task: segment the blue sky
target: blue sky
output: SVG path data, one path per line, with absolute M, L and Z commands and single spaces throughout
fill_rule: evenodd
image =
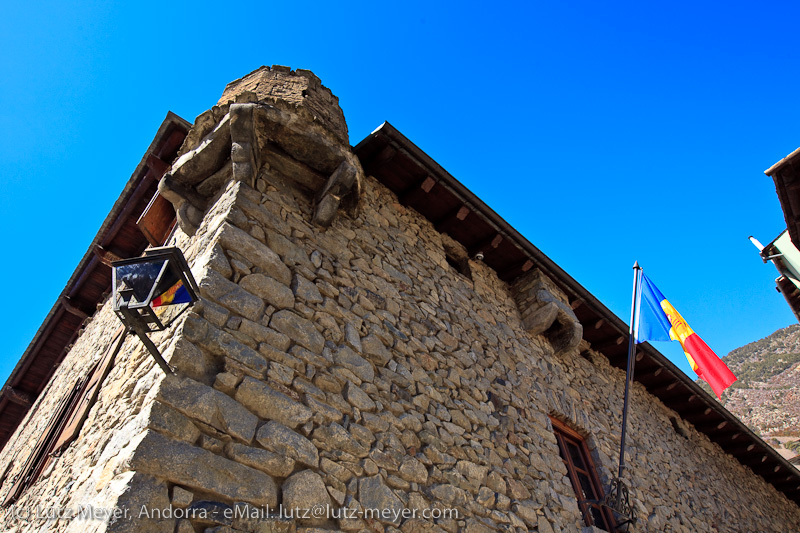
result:
M 387 119 L 626 321 L 629 314 L 632 265 L 636 259 L 689 323 L 719 355 L 795 322 L 784 300 L 774 289 L 775 268 L 763 264 L 747 238 L 751 233 L 766 243 L 786 228 L 773 185 L 762 171 L 800 145 L 797 102 L 799 41 L 779 23 L 799 16 L 796 3 L 691 2 L 425 3 L 239 3 L 215 6 L 202 2 L 185 3 L 7 2 L 0 20 L 0 163 L 0 222 L 6 235 L 0 279 L 0 333 L 5 341 L 0 356 L 0 379 L 3 383 L 54 302 L 169 110 L 191 121 L 216 102 L 226 84 L 266 63 L 313 70 L 340 99 L 354 145 Z M 658 348 L 692 376 L 678 344 L 661 342 Z

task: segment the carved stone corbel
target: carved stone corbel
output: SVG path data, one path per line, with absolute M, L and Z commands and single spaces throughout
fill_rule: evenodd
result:
M 205 209 L 206 200 L 194 190 L 188 187 L 183 186 L 174 179 L 171 173 L 166 173 L 159 182 L 158 189 L 159 193 L 172 204 L 176 212 L 177 225 L 188 235 L 193 237 L 202 221 Z
M 582 340 L 583 328 L 572 309 L 568 304 L 566 298 L 552 281 L 539 270 L 535 269 L 517 279 L 513 287 L 515 300 L 522 316 L 523 325 L 528 332 L 533 335 L 544 335 L 548 340 L 557 354 L 567 352 L 577 348 Z
M 244 182 L 255 189 L 258 171 L 260 166 L 258 144 L 254 129 L 254 110 L 258 104 L 246 103 L 235 103 L 230 106 L 230 121 L 231 143 L 231 159 L 233 163 L 233 176 L 235 180 Z
M 174 163 L 170 172 L 176 182 L 188 187 L 193 187 L 219 170 L 230 157 L 231 149 L 231 117 L 228 113 L 216 125 L 213 130 L 205 135 L 198 145 L 181 156 Z
M 323 227 L 328 227 L 333 221 L 343 200 L 350 196 L 349 200 L 345 206 L 352 210 L 356 209 L 361 187 L 359 169 L 348 160 L 343 160 L 330 177 L 325 185 L 316 195 L 313 219 L 314 224 Z

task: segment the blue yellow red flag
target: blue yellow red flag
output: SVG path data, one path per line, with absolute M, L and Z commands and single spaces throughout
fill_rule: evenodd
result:
M 678 340 L 694 372 L 711 386 L 717 396 L 721 397 L 722 392 L 737 379 L 724 363 L 705 343 L 689 325 L 646 275 L 642 271 L 640 284 L 638 314 L 634 323 L 636 342 Z

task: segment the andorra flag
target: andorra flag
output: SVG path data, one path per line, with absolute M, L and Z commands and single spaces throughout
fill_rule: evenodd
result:
M 679 341 L 692 368 L 699 378 L 707 382 L 719 398 L 724 390 L 737 379 L 724 363 L 689 326 L 683 318 L 667 300 L 647 276 L 642 271 L 638 319 L 635 326 L 636 332 L 635 338 L 637 343 L 648 341 L 664 341 L 675 340 Z

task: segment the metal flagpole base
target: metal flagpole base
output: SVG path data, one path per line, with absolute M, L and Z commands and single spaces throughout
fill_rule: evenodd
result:
M 621 478 L 613 478 L 610 483 L 610 486 L 601 504 L 614 512 L 617 523 L 617 531 L 628 531 L 630 525 L 636 525 L 636 519 L 633 508 L 630 502 L 630 496 L 628 487 Z
M 610 483 L 609 489 L 606 491 L 605 496 L 602 500 L 584 500 L 580 503 L 585 503 L 605 507 L 612 511 L 616 525 L 613 531 L 623 533 L 630 531 L 630 527 L 636 525 L 637 521 L 635 516 L 633 507 L 630 502 L 630 497 L 629 490 L 624 481 L 620 478 L 613 478 Z M 586 512 L 589 512 L 590 507 L 586 507 Z

